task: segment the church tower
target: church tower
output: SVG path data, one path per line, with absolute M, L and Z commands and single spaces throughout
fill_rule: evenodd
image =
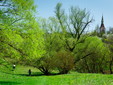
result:
M 102 16 L 100 29 L 100 33 L 101 35 L 105 34 L 105 29 L 103 16 Z

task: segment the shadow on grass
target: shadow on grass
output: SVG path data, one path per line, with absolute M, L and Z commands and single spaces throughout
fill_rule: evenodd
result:
M 16 85 L 21 83 L 16 82 L 6 81 L 0 81 L 0 85 Z
M 31 76 L 53 76 L 58 75 L 62 75 L 64 74 L 56 73 L 51 73 L 47 75 L 46 75 L 41 72 L 32 72 Z M 4 72 L 2 72 L 2 73 L 14 75 L 27 76 L 29 76 L 28 73 L 24 74 L 16 74 Z
M 43 74 L 40 72 L 32 72 L 31 76 L 50 76 L 61 75 L 57 73 L 52 73 L 47 75 Z M 14 75 L 26 76 L 30 76 L 27 74 L 16 74 Z
M 40 72 L 32 72 L 31 76 L 42 76 L 45 75 Z M 30 76 L 27 74 L 16 74 L 14 75 L 26 76 Z

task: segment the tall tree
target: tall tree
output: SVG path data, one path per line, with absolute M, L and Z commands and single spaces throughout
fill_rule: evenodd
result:
M 112 70 L 113 64 L 113 35 L 107 35 L 109 36 L 105 38 L 104 37 L 103 42 L 107 44 L 106 45 L 109 49 L 110 53 L 109 51 L 109 57 L 110 57 L 108 61 L 109 69 L 111 74 L 113 74 L 113 68 Z
M 70 9 L 69 14 L 66 14 L 64 9 L 61 8 L 62 6 L 61 2 L 60 4 L 59 2 L 56 6 L 55 15 L 56 13 L 56 18 L 58 19 L 61 29 L 64 34 L 66 38 L 65 37 L 65 41 L 69 50 L 72 51 L 73 51 L 75 47 L 75 43 L 76 42 L 74 41 L 78 42 L 82 35 L 85 31 L 86 29 L 93 20 L 94 19 L 90 19 L 90 15 L 87 11 L 86 13 L 86 9 L 83 9 L 83 10 L 79 8 L 75 7 L 72 6 Z M 73 38 L 75 41 L 74 40 L 73 43 L 74 43 L 73 46 L 69 46 L 71 45 L 67 42 L 69 42 L 66 36 L 67 36 L 67 31 L 69 35 L 70 33 L 71 38 Z
M 97 37 L 88 37 L 85 41 L 84 43 L 80 43 L 76 46 L 76 50 L 74 50 L 76 53 L 76 60 L 75 58 L 76 62 L 76 69 L 78 69 L 78 71 L 82 72 L 97 73 L 101 73 L 99 72 L 103 73 L 105 72 L 105 68 L 106 68 L 108 67 L 107 62 L 108 59 L 109 61 L 109 50 L 101 40 Z M 87 55 L 88 54 L 90 53 L 92 55 Z M 87 56 L 86 58 L 86 54 Z
M 14 59 L 15 59 L 30 60 L 41 57 L 41 56 L 44 52 L 44 46 L 43 33 L 41 29 L 39 27 L 36 20 L 35 19 L 34 13 L 36 13 L 36 7 L 33 0 L 27 0 L 29 1 L 23 0 L 2 0 L 0 3 L 1 8 L 0 11 L 0 42 L 1 48 L 0 46 L 1 51 L 0 53 L 0 57 L 8 57 Z

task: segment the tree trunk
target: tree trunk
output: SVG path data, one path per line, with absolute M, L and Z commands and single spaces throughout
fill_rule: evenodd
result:
M 112 69 L 112 65 L 113 57 L 112 60 L 111 60 L 109 65 L 110 73 L 111 75 L 113 73 Z

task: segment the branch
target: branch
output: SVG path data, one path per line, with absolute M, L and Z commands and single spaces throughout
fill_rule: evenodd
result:
M 3 41 L 0 41 L 1 42 L 2 42 L 8 45 L 16 50 L 22 55 L 26 55 L 27 56 L 27 54 L 25 54 L 22 50 L 17 48 L 10 44 Z
M 70 32 L 72 37 L 75 37 L 72 31 L 71 30 L 70 26 L 69 25 L 67 21 L 66 23 L 68 28 Z
M 71 52 L 73 51 L 76 45 L 75 45 L 71 48 L 67 40 L 67 38 L 65 41 L 68 48 Z
M 12 22 L 11 25 L 23 19 L 25 18 L 19 18 L 21 19 L 17 19 Z
M 76 63 L 80 61 L 80 60 L 85 58 L 89 56 L 90 55 L 94 54 L 95 53 L 90 53 L 86 55 L 81 58 L 77 59 L 74 63 Z
M 88 25 L 88 24 L 92 22 L 92 19 L 86 23 L 82 30 L 80 34 L 81 35 L 85 29 Z

